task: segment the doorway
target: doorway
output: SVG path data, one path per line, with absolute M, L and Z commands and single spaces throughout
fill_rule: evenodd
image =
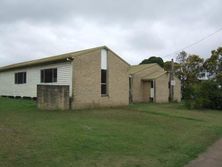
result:
M 152 80 L 150 82 L 150 95 L 149 99 L 150 97 L 150 102 L 154 102 L 155 94 L 155 82 L 156 81 Z

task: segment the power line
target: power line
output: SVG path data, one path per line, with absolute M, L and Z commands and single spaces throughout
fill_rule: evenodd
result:
M 222 31 L 222 27 L 220 28 L 214 32 L 210 34 L 195 42 L 186 46 L 171 53 L 166 55 L 167 56 L 161 57 L 164 58 L 168 57 L 174 54 L 177 54 L 179 52 L 192 47 L 195 45 L 196 45 L 204 41 L 213 36 L 219 32 Z

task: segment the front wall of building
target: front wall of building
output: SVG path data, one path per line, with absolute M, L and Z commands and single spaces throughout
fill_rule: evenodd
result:
M 101 96 L 101 52 L 102 51 L 98 50 L 85 55 L 77 56 L 74 58 L 73 67 L 73 98 L 72 109 L 92 108 L 99 107 L 120 106 L 124 106 L 129 104 L 129 89 L 128 70 L 129 66 L 121 60 L 110 51 L 108 51 L 108 96 Z
M 148 81 L 143 81 L 143 87 L 144 87 L 143 91 L 144 89 L 143 94 L 143 102 L 149 102 L 150 100 L 150 95 L 151 83 Z
M 158 103 L 165 103 L 169 102 L 169 89 L 168 85 L 169 81 L 169 76 L 167 73 L 163 75 L 156 79 L 155 84 L 155 96 L 156 94 L 155 98 L 155 102 Z
M 150 82 L 146 82 L 142 81 L 142 78 L 157 71 L 161 71 L 163 70 L 160 66 L 156 65 L 154 67 L 148 68 L 137 73 L 133 74 L 132 80 L 132 94 L 133 102 L 136 103 L 149 102 L 150 90 Z
M 40 71 L 43 69 L 53 68 L 57 68 L 57 82 L 55 83 L 48 83 L 48 85 L 66 85 L 70 86 L 70 93 L 72 89 L 72 67 L 71 62 L 65 62 L 63 63 L 59 63 L 48 65 L 43 65 L 18 69 L 17 70 L 13 70 L 2 72 L 0 72 L 0 96 L 11 96 L 32 97 L 36 97 L 37 95 L 37 84 L 47 84 L 45 83 L 40 83 Z M 15 84 L 15 73 L 17 73 L 18 72 L 26 72 L 26 78 L 27 76 L 26 83 L 24 84 Z M 71 97 L 71 92 L 70 95 Z
M 142 81 L 142 78 L 157 71 L 163 71 L 163 69 L 159 66 L 157 65 L 150 68 L 148 68 L 132 75 L 132 98 L 134 103 L 148 102 L 151 100 L 149 99 L 150 93 L 150 82 L 146 81 Z M 168 85 L 169 79 L 169 74 L 165 74 L 155 79 L 155 95 L 154 102 L 159 103 L 165 103 L 169 102 L 169 89 Z M 176 77 L 175 76 L 175 81 L 176 83 L 174 91 L 174 100 L 178 102 L 182 101 L 181 100 L 181 84 L 180 80 Z

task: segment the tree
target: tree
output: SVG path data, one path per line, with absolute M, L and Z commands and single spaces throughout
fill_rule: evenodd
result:
M 189 108 L 201 108 L 218 109 L 222 110 L 222 91 L 220 83 L 214 80 L 207 80 L 207 81 L 200 82 L 202 83 L 192 85 L 192 99 L 188 99 L 187 98 L 186 103 Z
M 198 81 L 198 78 L 200 74 L 203 70 L 203 67 L 204 59 L 197 55 L 189 55 L 185 52 L 182 52 L 178 55 L 177 60 L 179 60 L 180 68 L 179 73 L 178 71 L 179 78 L 183 81 L 192 82 L 190 83 Z
M 189 55 L 185 52 L 184 51 L 179 54 L 177 58 L 177 61 L 180 65 L 180 69 L 178 70 L 179 78 L 181 79 L 182 87 L 182 93 L 186 103 L 190 108 L 205 108 L 218 109 L 222 109 L 222 46 L 217 49 L 212 51 L 211 53 L 211 57 L 209 58 L 205 61 L 197 55 Z M 198 79 L 200 76 L 201 72 L 207 72 L 212 76 L 210 80 L 200 82 Z
M 182 91 L 183 98 L 189 98 L 191 90 L 191 86 L 194 84 L 199 82 L 198 77 L 199 79 L 200 74 L 203 70 L 203 67 L 204 59 L 200 58 L 200 56 L 196 55 L 189 55 L 184 51 L 182 51 L 178 56 L 176 60 L 177 60 L 180 65 L 180 69 L 176 72 L 177 75 L 181 81 Z
M 213 50 L 211 53 L 211 57 L 206 60 L 204 64 L 204 68 L 210 75 L 211 76 L 215 78 L 215 77 L 222 72 L 222 47 L 220 47 L 216 50 Z
M 184 51 L 183 51 L 179 53 L 176 59 L 176 63 L 177 62 L 182 65 L 185 64 L 186 60 L 188 56 L 188 54 Z
M 162 67 L 164 67 L 164 62 L 162 58 L 161 57 L 157 57 L 153 56 L 147 59 L 145 59 L 139 64 L 147 64 L 156 63 L 160 65 Z
M 171 61 L 168 61 L 164 62 L 164 70 L 169 72 L 171 69 Z M 177 72 L 180 68 L 180 64 L 176 62 L 174 62 L 174 69 L 176 73 L 177 73 Z

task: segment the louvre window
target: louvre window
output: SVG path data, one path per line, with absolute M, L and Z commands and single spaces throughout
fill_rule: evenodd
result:
M 101 51 L 101 95 L 104 96 L 104 95 L 108 95 L 108 91 L 107 84 L 108 86 L 107 81 L 107 76 L 108 78 L 107 73 L 107 50 L 103 49 Z
M 17 72 L 19 73 L 15 73 L 15 84 L 25 84 L 26 82 L 26 72 Z
M 52 83 L 57 82 L 57 69 L 55 68 L 51 69 L 47 69 L 41 70 L 41 83 Z
M 154 81 L 151 81 L 151 88 L 154 88 Z
M 107 95 L 107 70 L 103 70 L 102 68 L 101 73 L 101 94 L 103 95 Z

